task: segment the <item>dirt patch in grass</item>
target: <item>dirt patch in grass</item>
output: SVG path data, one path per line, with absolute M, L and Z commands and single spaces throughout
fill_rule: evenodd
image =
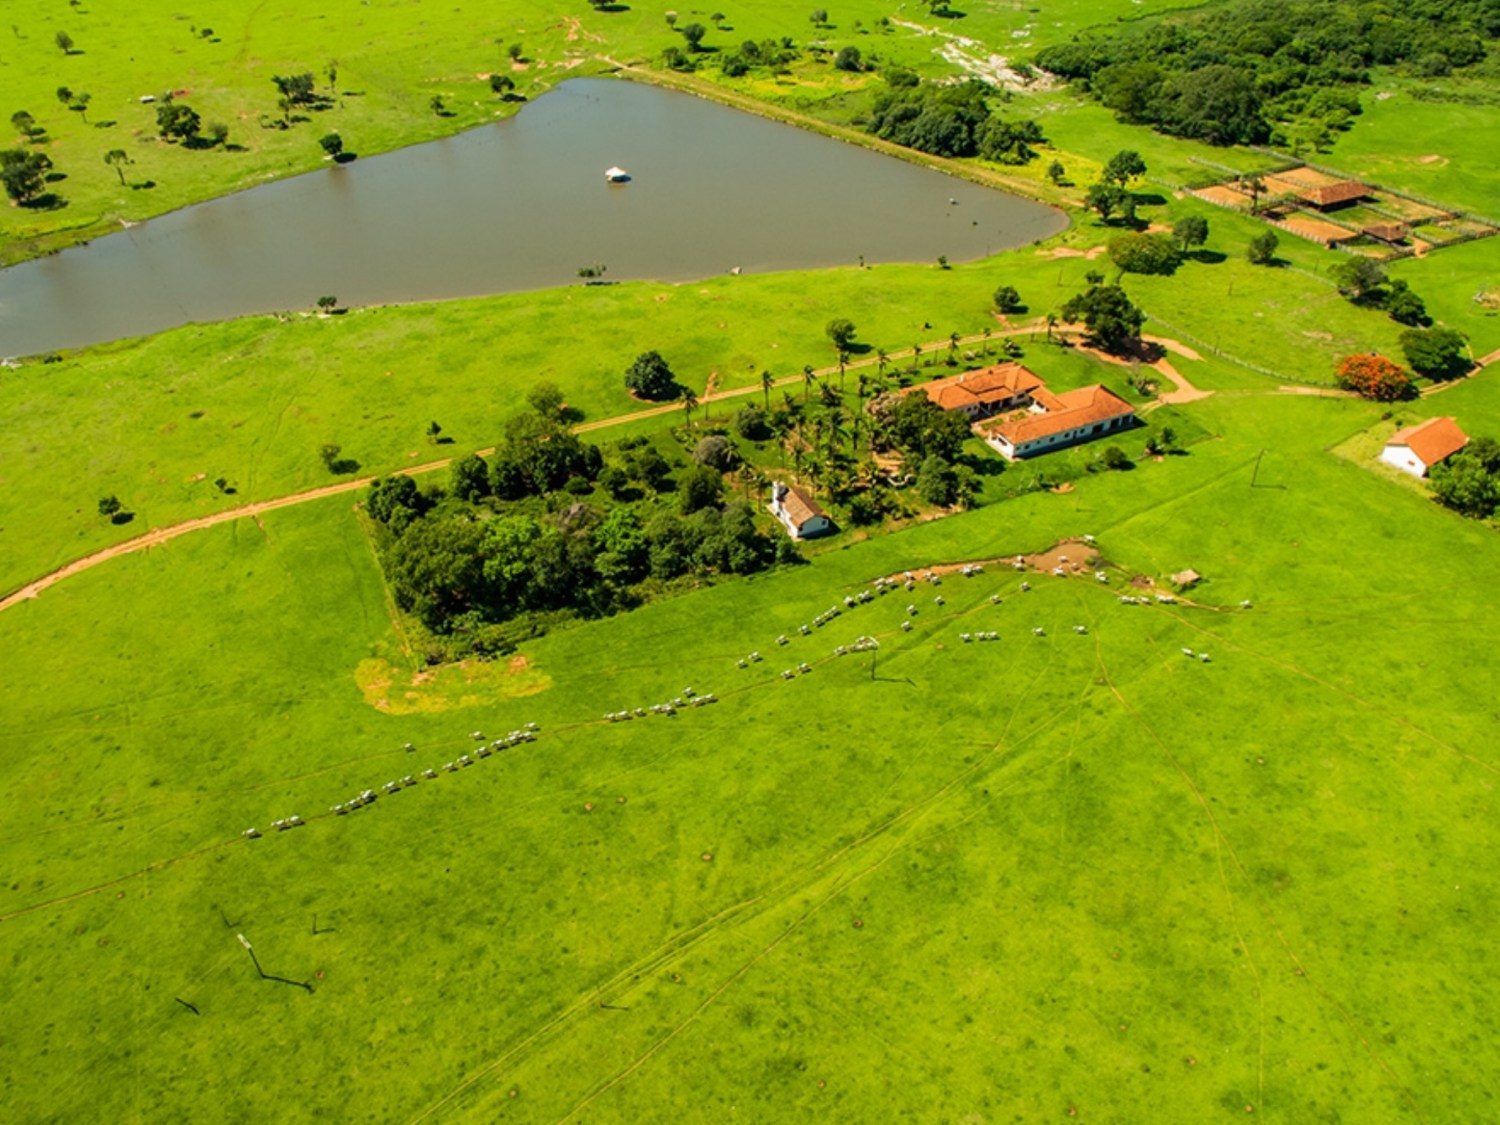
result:
M 1024 562 L 1029 568 L 1050 573 L 1058 567 L 1069 573 L 1081 573 L 1092 570 L 1098 559 L 1098 553 L 1095 547 L 1078 539 L 1067 539 L 1043 552 L 1022 556 Z
M 1294 233 L 1313 241 L 1328 243 L 1353 238 L 1352 232 L 1335 224 L 1298 214 L 1292 214 L 1282 220 L 1284 227 Z
M 1251 203 L 1251 196 L 1226 185 L 1214 185 L 1195 192 L 1200 198 L 1220 206 L 1239 209 L 1248 209 Z
M 553 684 L 550 676 L 533 668 L 527 657 L 519 655 L 506 662 L 467 660 L 412 672 L 377 657 L 362 661 L 355 670 L 355 679 L 367 704 L 378 710 L 390 714 L 432 713 L 492 704 L 499 700 L 527 697 L 547 690 Z

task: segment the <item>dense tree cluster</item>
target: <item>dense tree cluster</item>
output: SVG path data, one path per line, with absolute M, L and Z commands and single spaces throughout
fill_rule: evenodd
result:
M 869 131 L 880 138 L 935 155 L 950 157 L 978 156 L 1006 164 L 1023 164 L 1036 156 L 1033 146 L 1045 141 L 1039 126 L 1032 120 L 1008 121 L 991 113 L 987 97 L 993 92 L 985 85 L 973 80 L 955 85 L 894 85 L 877 96 L 868 125 Z
M 728 77 L 741 77 L 756 68 L 764 68 L 779 73 L 800 56 L 799 52 L 790 36 L 777 39 L 745 40 L 736 51 L 724 54 L 720 62 L 721 71 Z M 853 53 L 852 59 L 841 55 L 840 69 L 863 69 L 857 49 L 849 48 Z
M 667 459 L 643 437 L 623 442 L 614 464 L 605 465 L 602 451 L 566 430 L 553 403 L 545 401 L 510 422 L 501 445 L 489 461 L 474 453 L 453 462 L 448 489 L 421 489 L 411 476 L 382 477 L 370 486 L 365 510 L 379 528 L 379 553 L 396 602 L 436 633 L 470 633 L 528 614 L 601 614 L 637 603 L 643 595 L 642 583 L 695 575 L 752 573 L 795 553 L 789 540 L 760 531 L 748 504 L 724 501 L 725 483 L 719 470 L 738 461 L 730 440 L 711 434 L 697 444 L 693 464 L 675 476 Z M 602 497 L 588 483 L 597 479 Z
M 1487 0 L 1408 0 L 1397 6 L 1381 0 L 1235 0 L 1198 14 L 1097 31 L 1042 50 L 1035 61 L 1046 70 L 1079 82 L 1124 121 L 1150 124 L 1160 131 L 1219 144 L 1265 142 L 1326 144 L 1335 130 L 1345 128 L 1359 111 L 1358 87 L 1368 82 L 1371 66 L 1402 64 L 1421 76 L 1435 76 L 1478 63 L 1485 55 L 1485 39 L 1500 34 L 1500 10 Z
M 1426 325 L 1429 320 L 1424 301 L 1403 279 L 1390 280 L 1377 260 L 1354 253 L 1339 261 L 1330 272 L 1341 293 L 1355 303 L 1382 309 L 1396 322 L 1409 326 Z
M 1489 437 L 1476 437 L 1463 449 L 1442 463 L 1433 467 L 1429 475 L 1434 494 L 1445 505 L 1473 518 L 1489 518 L 1500 505 L 1500 443 Z
M 43 192 L 47 175 L 53 167 L 52 161 L 45 154 L 18 149 L 0 151 L 0 184 L 9 198 L 21 205 L 32 203 Z
M 959 412 L 943 410 L 925 394 L 913 392 L 883 400 L 877 404 L 875 411 L 876 442 L 883 446 L 901 451 L 911 463 L 920 464 L 931 457 L 947 463 L 957 458 L 970 433 L 968 420 Z

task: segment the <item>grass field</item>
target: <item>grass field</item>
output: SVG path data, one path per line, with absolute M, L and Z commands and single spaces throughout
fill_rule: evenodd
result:
M 6 663 L 48 691 L 13 691 L 0 734 L 5 760 L 0 996 L 13 1032 L 0 1039 L 0 1089 L 17 1117 L 195 1116 L 210 1100 L 220 1114 L 533 1119 L 688 1117 L 1061 1116 L 1212 1120 L 1253 1111 L 1273 1120 L 1471 1119 L 1491 1097 L 1494 966 L 1487 952 L 1495 769 L 1484 637 L 1465 625 L 1485 610 L 1495 537 L 1322 451 L 1377 416 L 1351 401 L 1237 397 L 1194 404 L 1203 423 L 1227 435 L 1154 472 L 1088 478 L 1069 496 L 1035 496 L 850 547 L 800 569 L 718 587 L 547 638 L 524 651 L 543 692 L 396 717 L 368 706 L 356 680 L 361 662 L 397 646 L 368 546 L 344 503 L 317 505 L 210 532 L 90 574 L 0 617 Z M 1086 530 L 1124 571 L 1205 570 L 1198 607 L 1122 607 L 1098 584 L 990 570 L 980 578 L 884 597 L 781 651 L 773 640 L 880 572 L 1039 547 Z M 540 721 L 540 740 L 340 818 L 315 816 L 353 792 L 455 757 L 474 728 L 497 732 Z M 597 723 L 600 712 L 677 695 L 687 683 L 722 697 L 719 705 L 619 726 Z M 879 660 L 831 657 L 832 646 L 867 631 L 883 639 Z M 296 811 L 310 826 L 245 843 L 238 832 Z M 235 934 L 249 937 L 265 970 L 315 989 L 259 979 Z M 968 628 L 999 629 L 1000 644 L 961 644 Z M 785 684 L 780 667 L 805 658 L 816 671 Z M 909 635 L 895 629 L 908 599 L 922 606 Z M 768 659 L 741 673 L 733 660 L 755 647 Z
M 1470 434 L 1500 434 L 1500 366 L 1401 407 L 1291 393 L 1355 350 L 1400 357 L 1398 324 L 1340 298 L 1328 275 L 1339 255 L 1284 236 L 1279 269 L 1249 265 L 1243 250 L 1261 224 L 1174 193 L 1213 163 L 1255 169 L 1265 157 L 1171 141 L 1055 90 L 1012 103 L 1038 115 L 1078 189 L 1115 150 L 1136 147 L 1150 164 L 1141 218 L 1159 226 L 1199 213 L 1212 225 L 1206 250 L 1169 276 L 1124 278 L 1177 371 L 1209 397 L 1150 409 L 1149 426 L 1176 428 L 1183 451 L 1121 472 L 1084 472 L 1097 444 L 986 475 L 981 509 L 823 542 L 803 565 L 713 584 L 527 642 L 512 658 L 428 667 L 391 601 L 351 493 L 213 526 L 101 564 L 0 612 L 0 1103 L 8 1120 L 744 1120 L 1481 1121 L 1495 1117 L 1497 1059 L 1495 662 L 1488 634 L 1500 548 L 1493 526 L 1458 517 L 1368 459 L 1399 422 L 1453 413 Z M 0 370 L 0 594 L 103 545 L 187 519 L 333 482 L 316 451 L 331 440 L 369 474 L 489 446 L 532 385 L 555 381 L 588 424 L 639 409 L 620 378 L 635 354 L 654 347 L 699 394 L 833 363 L 826 322 L 847 315 L 871 350 L 926 346 L 924 374 L 945 374 L 946 336 L 1005 331 L 990 294 L 1012 284 L 1038 318 L 1081 289 L 1116 229 L 1079 214 L 1055 240 L 953 268 L 897 266 L 611 286 L 197 326 Z M 47 125 L 66 209 L 0 212 L 1 261 L 320 162 L 315 138 L 333 126 L 362 154 L 454 131 L 508 112 L 482 81 L 523 43 L 522 92 L 677 43 L 656 0 L 614 12 L 339 0 L 315 10 L 214 0 L 180 11 L 16 0 L 0 68 L 8 94 Z M 1376 181 L 1494 213 L 1494 165 L 1481 108 L 1420 101 L 1386 78 L 1328 162 Z M 871 0 L 831 8 L 828 30 L 782 0 L 751 0 L 707 36 L 712 46 L 782 34 L 849 44 L 940 76 L 953 41 L 875 20 L 911 14 Z M 1500 347 L 1493 238 L 1391 266 L 1482 355 Z M 932 26 L 1017 56 L 1089 24 L 1149 15 L 1158 0 L 1002 0 Z M 1111 581 L 1017 573 L 1005 565 L 878 598 L 802 638 L 796 628 L 884 574 L 1031 551 L 1092 534 Z M 870 83 L 805 60 L 787 80 L 722 81 L 722 88 L 834 123 L 854 120 Z M 322 70 L 337 58 L 339 105 L 288 131 L 260 127 L 277 71 Z M 139 95 L 171 88 L 246 151 L 187 152 L 159 144 Z M 1127 395 L 1126 368 L 1028 338 L 1024 360 L 1058 389 L 1102 380 Z M 1193 567 L 1205 580 L 1175 604 L 1122 605 L 1127 583 Z M 688 685 L 720 702 L 619 724 L 601 716 L 682 696 Z M 530 721 L 540 737 L 450 772 L 443 765 Z M 329 806 L 429 767 L 438 772 L 345 817 Z M 592 435 L 671 438 L 677 412 Z M 52 96 L 62 82 L 93 94 L 86 122 Z M 99 158 L 114 146 L 133 153 L 130 191 Z M 1005 498 L 1038 471 L 1073 488 Z M 115 526 L 95 513 L 111 492 L 136 516 Z M 880 639 L 877 657 L 833 655 L 862 634 Z M 1147 429 L 1116 439 L 1136 458 Z
M 1349 131 L 1340 135 L 1330 154 L 1322 159 L 1340 169 L 1419 196 L 1494 218 L 1500 193 L 1500 143 L 1493 78 L 1450 78 L 1430 81 L 1383 79 L 1361 98 L 1363 111 Z M 1416 96 L 1424 91 L 1433 101 Z M 1466 105 L 1475 96 L 1482 100 Z
M 890 266 L 710 280 L 684 285 L 631 284 L 362 311 L 338 318 L 255 318 L 182 330 L 78 353 L 57 364 L 31 363 L 0 380 L 0 400 L 14 453 L 0 473 L 0 589 L 8 590 L 90 549 L 159 525 L 330 482 L 316 450 L 333 440 L 367 472 L 383 472 L 491 444 L 525 388 L 542 379 L 558 383 L 589 419 L 637 409 L 624 392 L 621 373 L 637 352 L 657 347 L 694 388 L 757 385 L 762 369 L 784 377 L 835 358 L 822 329 L 831 317 L 850 315 L 865 343 L 892 351 L 994 327 L 989 298 L 998 284 L 1015 284 L 1038 317 L 1084 287 L 1084 273 L 1109 264 L 1074 252 L 1104 244 L 1114 232 L 1086 219 L 1055 242 L 952 268 Z M 1226 257 L 1216 264 L 1187 262 L 1173 278 L 1129 277 L 1125 284 L 1153 318 L 1147 329 L 1226 354 L 1192 375 L 1207 387 L 1269 387 L 1274 382 L 1233 359 L 1295 379 L 1326 381 L 1338 356 L 1371 347 L 1396 355 L 1396 327 L 1380 314 L 1348 305 L 1321 276 L 1334 256 L 1309 245 L 1284 245 L 1291 269 L 1269 270 L 1246 263 L 1241 248 L 1257 228 L 1250 220 L 1203 207 L 1214 229 L 1208 246 Z M 97 517 L 96 501 L 115 492 L 137 518 L 120 527 Z M 439 421 L 455 444 L 432 447 L 422 436 L 431 420 Z M 222 475 L 238 491 L 224 496 L 212 484 Z

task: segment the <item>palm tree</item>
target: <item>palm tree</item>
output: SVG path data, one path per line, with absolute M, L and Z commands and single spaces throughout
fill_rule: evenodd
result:
M 763 392 L 763 396 L 766 410 L 769 411 L 769 394 L 774 384 L 774 377 L 769 370 L 763 370 L 760 376 L 760 382 Z
M 1049 312 L 1046 317 L 1046 338 L 1049 343 L 1052 341 L 1052 335 L 1053 329 L 1058 319 L 1057 314 L 1053 312 Z
M 804 403 L 810 394 L 811 385 L 817 380 L 812 365 L 804 365 L 803 371 L 804 383 Z
M 883 349 L 877 349 L 877 364 L 878 374 L 883 376 L 885 367 L 889 360 L 887 352 Z
M 686 423 L 691 426 L 691 417 L 693 409 L 698 405 L 698 398 L 695 392 L 690 388 L 686 388 L 683 392 L 681 400 Z
M 912 353 L 912 368 L 914 372 L 919 365 L 919 360 L 923 350 L 921 344 L 913 344 Z
M 990 340 L 992 333 L 992 327 L 986 326 L 983 330 L 982 334 L 984 339 L 983 350 L 985 356 L 990 356 Z
M 122 185 L 125 186 L 126 182 L 123 172 L 123 165 L 134 163 L 128 153 L 122 149 L 112 149 L 103 156 L 104 162 L 115 169 Z
M 1259 175 L 1253 175 L 1246 180 L 1242 180 L 1242 185 L 1249 193 L 1251 197 L 1250 213 L 1254 215 L 1258 213 L 1259 198 L 1267 187 Z
M 831 461 L 838 451 L 840 441 L 844 433 L 844 413 L 841 407 L 836 406 L 829 409 L 825 417 L 827 442 L 827 454 Z
M 956 356 L 960 335 L 955 331 L 950 333 L 949 340 L 948 364 L 951 366 L 956 365 Z

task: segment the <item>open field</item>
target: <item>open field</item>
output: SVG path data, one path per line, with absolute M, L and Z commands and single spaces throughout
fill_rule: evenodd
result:
M 543 692 L 397 717 L 367 705 L 356 676 L 370 657 L 401 661 L 369 550 L 342 501 L 215 530 L 92 574 L 0 617 L 0 641 L 16 687 L 0 733 L 5 759 L 0 998 L 14 1033 L 0 1038 L 4 1100 L 18 1116 L 192 1116 L 210 1101 L 226 1116 L 319 1115 L 634 1119 L 750 1112 L 761 1118 L 913 1114 L 1217 1118 L 1470 1119 L 1493 1097 L 1492 838 L 1495 762 L 1485 639 L 1466 624 L 1485 612 L 1495 537 L 1322 451 L 1375 419 L 1376 408 L 1341 400 L 1214 397 L 1191 408 L 1224 437 L 1153 471 L 1090 477 L 1068 496 L 1036 496 L 867 542 L 793 571 L 717 587 L 547 638 L 524 651 Z M 1031 549 L 1088 530 L 1124 572 L 1203 568 L 1202 607 L 1124 607 L 1095 582 L 990 570 L 982 577 L 882 598 L 781 651 L 773 640 L 879 572 Z M 540 721 L 539 740 L 339 818 L 314 815 L 356 790 L 454 758 L 474 728 L 494 732 Z M 600 712 L 677 695 L 686 683 L 721 696 L 718 706 L 617 726 L 597 723 Z M 832 647 L 867 631 L 883 639 L 879 659 L 830 657 Z M 295 812 L 310 826 L 246 843 L 238 831 Z M 258 979 L 235 934 L 250 938 L 266 971 L 314 989 Z M 999 629 L 1000 644 L 961 644 L 969 628 Z M 785 684 L 780 667 L 805 658 L 816 670 Z M 922 606 L 911 634 L 896 630 L 908 599 Z M 768 659 L 741 673 L 733 659 L 755 647 Z
M 93 548 L 168 523 L 330 482 L 315 451 L 333 440 L 368 473 L 385 472 L 490 444 L 526 389 L 541 379 L 557 383 L 588 419 L 637 409 L 625 393 L 620 374 L 637 352 L 658 347 L 684 381 L 702 391 L 712 372 L 717 388 L 756 385 L 763 369 L 785 377 L 834 360 L 822 328 L 831 317 L 849 315 L 870 347 L 893 351 L 1000 327 L 989 310 L 995 286 L 1014 284 L 1038 317 L 1083 288 L 1086 272 L 1109 264 L 1083 255 L 1117 231 L 1086 220 L 1048 244 L 945 270 L 918 265 L 717 279 L 681 285 L 640 283 L 361 311 L 337 318 L 259 318 L 191 328 L 77 353 L 56 364 L 31 363 L 0 378 L 0 403 L 14 455 L 0 472 L 0 590 L 8 590 Z M 1236 359 L 1294 380 L 1326 381 L 1337 357 L 1370 346 L 1395 355 L 1396 326 L 1378 313 L 1352 307 L 1316 274 L 1337 259 L 1316 247 L 1287 245 L 1281 252 L 1295 268 L 1270 270 L 1247 264 L 1241 251 L 1257 224 L 1187 199 L 1172 202 L 1173 211 L 1202 210 L 1213 227 L 1208 249 L 1224 255 L 1220 263 L 1189 261 L 1171 278 L 1128 277 L 1124 283 L 1158 324 L 1148 330 L 1220 348 L 1230 358 L 1205 365 L 1202 386 L 1275 386 L 1274 380 L 1233 363 Z M 130 525 L 112 526 L 94 513 L 98 496 L 113 492 L 138 516 Z M 435 419 L 455 444 L 432 447 L 422 436 Z M 224 496 L 213 485 L 221 476 L 237 490 Z
M 1329 275 L 1343 255 L 1283 236 L 1275 268 L 1250 265 L 1244 248 L 1265 226 L 1176 190 L 1271 158 L 1171 140 L 1057 89 L 1019 93 L 1005 112 L 1038 117 L 1052 142 L 1039 162 L 995 172 L 1070 205 L 1120 148 L 1145 156 L 1139 216 L 1153 231 L 1201 214 L 1210 238 L 1169 276 L 1122 276 L 1182 385 L 1178 402 L 1144 403 L 1121 365 L 1044 341 L 1042 325 L 1095 273 L 1118 279 L 1104 247 L 1123 230 L 1081 211 L 1056 239 L 949 269 L 904 265 L 593 287 L 203 325 L 0 369 L 0 595 L 121 540 L 264 500 L 297 500 L 104 560 L 0 611 L 0 1102 L 7 1120 L 790 1121 L 1446 1122 L 1495 1120 L 1500 1088 L 1495 660 L 1491 635 L 1500 537 L 1368 460 L 1398 424 L 1453 413 L 1470 434 L 1500 434 L 1500 365 L 1395 407 L 1327 392 L 1336 360 L 1355 351 L 1401 357 L 1398 323 L 1341 297 Z M 885 353 L 923 345 L 918 378 L 948 374 L 950 332 L 980 366 L 1009 334 L 1055 390 L 1101 380 L 1142 409 L 1143 428 L 1028 462 L 986 464 L 978 510 L 841 534 L 805 547 L 806 564 L 714 580 L 619 615 L 562 627 L 499 658 L 441 665 L 385 586 L 358 491 L 304 498 L 316 488 L 489 447 L 538 382 L 556 383 L 594 441 L 642 433 L 677 457 L 677 406 L 649 415 L 621 381 L 632 357 L 656 348 L 697 394 L 749 389 L 696 411 L 720 423 L 772 373 L 800 398 L 804 365 L 831 366 L 833 317 L 858 326 L 849 387 Z M 616 61 L 652 65 L 674 43 L 664 0 L 566 12 L 534 0 L 439 7 L 413 0 L 127 6 L 14 0 L 0 66 L 7 92 L 47 127 L 66 209 L 0 212 L 0 261 L 17 259 L 209 196 L 321 165 L 316 138 L 334 127 L 363 155 L 452 132 L 512 111 L 484 82 L 502 68 L 527 96 Z M 828 29 L 783 0 L 747 0 L 706 36 L 713 48 L 782 34 L 860 49 L 940 78 L 1156 8 L 1130 0 L 996 0 L 945 21 L 879 0 L 830 7 Z M 1494 215 L 1499 172 L 1490 105 L 1427 102 L 1385 75 L 1326 162 L 1382 183 Z M 1391 265 L 1482 357 L 1500 349 L 1499 239 Z M 698 80 L 804 123 L 853 126 L 881 81 L 804 58 L 786 76 Z M 324 69 L 337 58 L 336 104 L 291 129 L 263 128 L 275 73 Z M 173 88 L 244 151 L 186 151 L 159 143 L 143 95 Z M 876 596 L 802 638 L 797 629 L 883 576 L 973 559 L 985 572 Z M 1109 579 L 1016 571 L 1001 560 L 1061 543 Z M 718 702 L 620 723 L 602 716 L 691 694 Z M 533 721 L 538 738 L 484 756 L 485 742 Z M 1185 567 L 1204 579 L 1171 603 L 1151 597 Z M 62 82 L 93 94 L 86 120 L 53 96 Z M 1149 460 L 1142 442 L 1169 425 L 1182 448 Z M 130 190 L 100 158 L 116 146 L 133 156 Z M 1014 285 L 1027 311 L 998 318 L 990 295 Z M 334 477 L 317 455 L 328 441 L 360 467 Z M 111 493 L 135 516 L 117 526 L 96 513 Z M 1085 471 L 1116 443 L 1133 467 Z M 329 808 L 369 788 L 379 799 L 345 816 Z M 566 513 L 580 496 L 558 492 L 528 503 Z M 1068 488 L 1015 495 L 1041 475 Z M 1072 183 L 1042 183 L 1055 154 Z M 834 654 L 868 635 L 877 653 Z
M 1330 154 L 1321 159 L 1355 175 L 1495 219 L 1500 192 L 1500 136 L 1493 79 L 1449 78 L 1429 81 L 1383 79 L 1361 98 L 1363 111 L 1349 131 L 1339 136 Z M 1441 100 L 1426 100 L 1415 95 L 1426 90 Z M 1465 98 L 1482 99 L 1465 105 Z

